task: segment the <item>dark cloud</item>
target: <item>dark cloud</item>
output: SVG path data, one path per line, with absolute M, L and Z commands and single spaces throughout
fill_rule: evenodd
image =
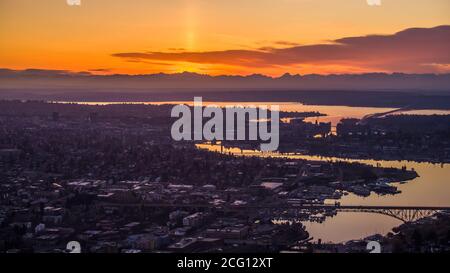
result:
M 184 51 L 187 49 L 183 48 L 168 48 L 169 51 Z
M 295 42 L 285 41 L 275 41 L 274 43 L 275 45 L 284 46 L 299 46 L 300 44 Z
M 71 76 L 79 76 L 90 75 L 90 73 L 85 71 L 81 72 L 77 72 L 66 70 L 62 70 L 40 69 L 35 69 L 33 68 L 21 70 L 15 70 L 3 68 L 1 69 L 0 70 L 0 75 L 9 76 L 23 76 L 50 77 Z
M 283 48 L 275 48 L 267 47 L 262 50 L 231 50 L 196 52 L 139 52 L 117 53 L 112 56 L 140 61 L 187 62 L 202 64 L 221 64 L 248 67 L 260 67 L 285 66 L 306 64 L 311 65 L 340 65 L 365 69 L 408 72 L 412 73 L 435 72 L 447 68 L 450 63 L 450 26 L 440 26 L 432 28 L 412 28 L 390 35 L 373 35 L 357 37 L 348 37 L 335 40 L 328 44 L 296 45 Z M 289 45 L 289 42 L 278 41 L 285 45 Z
M 94 69 L 89 69 L 90 72 L 102 72 L 106 73 L 107 72 L 111 72 L 112 70 L 113 69 L 105 68 L 98 68 Z

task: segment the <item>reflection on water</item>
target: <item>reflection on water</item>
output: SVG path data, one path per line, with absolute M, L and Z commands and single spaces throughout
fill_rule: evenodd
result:
M 395 108 L 369 107 L 334 106 L 322 105 L 306 105 L 295 102 L 215 102 L 203 101 L 203 106 L 214 105 L 219 107 L 223 107 L 231 105 L 236 106 L 253 106 L 255 107 L 263 105 L 280 105 L 280 111 L 293 112 L 319 112 L 327 116 L 316 117 L 305 119 L 308 121 L 331 122 L 334 127 L 342 118 L 361 118 L 367 115 L 377 113 L 384 113 L 397 109 Z M 126 103 L 131 104 L 163 105 L 166 104 L 184 104 L 193 106 L 193 101 L 164 101 L 160 102 L 59 102 L 62 103 L 73 103 L 89 105 L 97 105 L 120 104 Z M 450 114 L 450 110 L 409 110 L 397 112 L 394 114 L 408 114 L 431 115 L 435 114 L 442 115 Z
M 221 150 L 221 145 L 199 144 L 198 148 L 244 156 L 283 157 L 294 159 L 300 159 L 324 161 L 336 161 L 359 162 L 376 166 L 378 164 L 383 167 L 393 167 L 400 168 L 405 165 L 408 169 L 414 168 L 418 173 L 420 177 L 403 184 L 396 184 L 402 194 L 380 196 L 375 194 L 365 197 L 359 197 L 353 194 L 345 195 L 341 200 L 342 205 L 364 205 L 421 206 L 450 206 L 450 163 L 446 165 L 400 161 L 348 160 L 350 159 L 332 158 L 294 154 L 264 153 L 258 151 L 242 150 L 235 148 Z M 394 227 L 399 225 L 400 221 L 388 216 L 370 213 L 340 212 L 335 216 L 326 218 L 325 223 L 304 223 L 312 237 L 326 241 L 340 242 L 353 239 L 359 239 L 376 233 L 385 234 Z M 306 121 L 332 122 L 333 127 L 343 118 L 361 118 L 369 114 L 388 112 L 395 109 L 391 108 L 357 107 L 305 105 L 298 103 L 274 102 L 203 102 L 203 106 L 212 105 L 223 107 L 228 105 L 243 106 L 279 105 L 281 111 L 298 112 L 320 112 L 328 116 L 310 118 Z M 441 114 L 450 114 L 450 110 L 411 110 L 403 112 L 399 112 L 395 114 L 420 114 L 424 115 Z M 193 101 L 168 101 L 166 102 L 130 102 L 134 104 L 151 104 L 155 105 L 170 104 L 180 104 L 193 105 Z M 115 104 L 123 102 L 112 103 L 108 102 L 74 102 L 79 104 L 98 105 Z
M 282 154 L 274 152 L 269 153 L 265 153 L 255 150 L 242 150 L 238 148 L 225 148 L 220 145 L 206 144 L 198 144 L 197 147 L 201 149 L 229 154 L 244 156 L 274 157 L 282 158 L 312 160 L 313 161 L 333 161 L 358 162 L 375 166 L 400 168 L 404 166 L 408 169 L 414 169 L 420 176 L 406 183 L 394 183 L 402 193 L 395 195 L 387 195 L 381 196 L 376 194 L 372 194 L 367 197 L 361 197 L 351 194 L 344 196 L 341 200 L 341 205 L 378 205 L 409 206 L 413 205 L 420 206 L 450 206 L 450 182 L 449 178 L 450 172 L 450 164 L 437 164 L 413 162 L 408 161 L 364 160 L 348 159 L 333 157 L 329 157 L 313 156 L 297 154 Z
M 397 183 L 395 184 L 402 193 L 395 195 L 387 195 L 381 196 L 374 193 L 367 197 L 360 197 L 350 193 L 342 198 L 340 201 L 342 205 L 380 205 L 403 206 L 450 206 L 450 164 L 436 164 L 401 161 L 386 161 L 343 159 L 344 158 L 312 156 L 295 154 L 265 153 L 259 151 L 247 150 L 242 150 L 238 148 L 223 148 L 219 145 L 205 144 L 197 144 L 198 148 L 213 151 L 233 154 L 243 156 L 277 157 L 321 161 L 335 161 L 358 162 L 368 164 L 375 166 L 400 168 L 405 165 L 409 169 L 415 169 L 420 176 L 406 183 Z M 340 212 L 338 215 L 331 218 L 326 218 L 325 223 L 304 223 L 308 231 L 312 237 L 326 241 L 340 242 L 352 239 L 359 239 L 376 233 L 385 234 L 390 231 L 393 227 L 398 226 L 401 222 L 388 216 L 370 213 Z
M 325 242 L 332 242 L 339 243 L 355 239 L 361 239 L 376 234 L 386 235 L 393 227 L 398 226 L 403 223 L 400 220 L 380 214 L 372 214 L 356 212 L 338 212 L 337 216 L 327 218 L 324 223 L 308 222 L 302 222 L 305 226 L 311 237 L 313 237 L 313 241 L 320 239 Z

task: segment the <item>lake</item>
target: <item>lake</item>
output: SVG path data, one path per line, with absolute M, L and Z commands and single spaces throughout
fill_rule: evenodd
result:
M 450 164 L 436 164 L 401 161 L 387 161 L 361 160 L 293 154 L 265 153 L 258 151 L 242 150 L 235 148 L 224 148 L 223 152 L 241 156 L 282 157 L 294 159 L 300 159 L 326 161 L 336 161 L 359 162 L 376 166 L 378 164 L 383 167 L 393 167 L 400 168 L 404 166 L 417 171 L 420 176 L 406 183 L 397 183 L 396 185 L 401 192 L 400 194 L 381 196 L 373 193 L 367 197 L 361 197 L 351 194 L 342 197 L 340 201 L 342 205 L 381 205 L 404 206 L 450 206 Z M 339 212 L 335 217 L 329 217 L 322 223 L 303 222 L 311 236 L 316 240 L 321 239 L 325 242 L 342 242 L 354 239 L 360 239 L 377 233 L 383 235 L 391 231 L 393 227 L 400 225 L 402 222 L 394 218 L 380 214 L 349 212 Z M 394 108 L 356 107 L 340 106 L 306 105 L 298 103 L 274 102 L 267 103 L 255 102 L 203 102 L 203 106 L 212 105 L 223 107 L 230 105 L 243 106 L 280 105 L 280 111 L 301 112 L 317 111 L 328 116 L 309 118 L 309 121 L 331 122 L 334 127 L 342 118 L 361 118 L 367 115 L 377 113 L 383 113 L 394 110 Z M 450 114 L 450 110 L 409 110 L 395 113 L 428 115 L 439 114 Z M 193 101 L 168 101 L 166 102 L 134 102 L 134 104 L 152 104 L 156 105 L 169 104 L 182 104 L 193 105 Z M 197 148 L 220 152 L 220 145 L 204 144 L 198 144 Z M 108 102 L 79 102 L 82 104 L 97 105 L 112 104 Z

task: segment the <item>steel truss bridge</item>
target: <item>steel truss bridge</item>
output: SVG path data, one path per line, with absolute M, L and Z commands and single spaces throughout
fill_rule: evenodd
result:
M 386 215 L 397 219 L 406 223 L 416 221 L 422 218 L 428 217 L 433 215 L 438 212 L 443 211 L 450 211 L 450 207 L 411 207 L 379 206 L 381 207 L 373 206 L 343 206 L 341 207 L 337 207 L 337 211 L 350 212 L 357 212 L 374 213 Z
M 309 205 L 299 204 L 261 205 L 225 206 L 217 206 L 209 204 L 172 204 L 150 203 L 101 203 L 100 206 L 118 207 L 143 208 L 164 209 L 162 208 L 183 209 L 209 209 L 223 211 L 238 211 L 261 210 L 276 210 L 305 211 L 331 211 L 352 212 L 375 213 L 390 216 L 406 223 L 415 221 L 425 217 L 431 216 L 438 212 L 450 212 L 450 207 L 437 207 L 415 206 L 366 206 L 344 205 Z

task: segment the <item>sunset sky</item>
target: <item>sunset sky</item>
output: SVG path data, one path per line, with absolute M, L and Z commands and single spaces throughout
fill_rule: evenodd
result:
M 360 73 L 367 72 L 450 73 L 450 0 L 382 0 L 382 6 L 369 6 L 365 0 L 138 0 L 81 0 L 81 6 L 69 6 L 65 0 L 0 0 L 0 68 L 19 69 L 32 68 L 77 71 L 88 71 L 95 74 L 106 74 L 121 73 L 127 74 L 195 72 L 213 75 L 226 74 L 246 75 L 256 73 L 277 76 L 287 73 L 321 73 Z

